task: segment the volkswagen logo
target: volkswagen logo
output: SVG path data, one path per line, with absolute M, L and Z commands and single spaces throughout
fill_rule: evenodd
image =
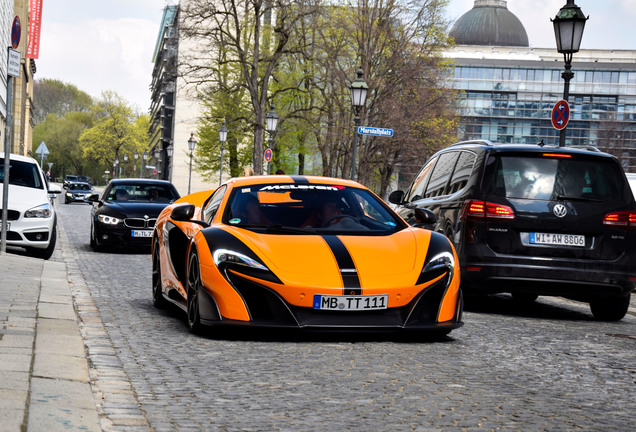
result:
M 567 209 L 565 205 L 561 204 L 556 204 L 553 209 L 553 213 L 558 217 L 561 218 L 567 215 Z

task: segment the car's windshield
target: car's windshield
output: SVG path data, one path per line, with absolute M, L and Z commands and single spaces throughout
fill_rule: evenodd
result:
M 38 173 L 39 167 L 33 163 L 15 160 L 10 160 L 9 179 L 9 184 L 13 185 L 39 189 L 43 189 L 43 184 L 41 178 Z M 4 181 L 4 158 L 0 158 L 0 182 Z
M 117 184 L 113 186 L 105 192 L 105 201 L 148 203 L 161 203 L 166 204 L 174 202 L 179 197 L 176 191 L 171 186 L 160 184 Z
M 543 200 L 568 199 L 614 202 L 622 200 L 624 183 L 621 178 L 619 169 L 616 165 L 600 159 L 541 157 L 515 156 L 502 156 L 498 158 L 495 170 L 494 187 L 496 195 L 505 197 Z
M 89 184 L 81 183 L 74 183 L 69 186 L 69 189 L 74 190 L 80 190 L 87 191 L 91 190 L 91 186 Z
M 324 231 L 337 231 L 363 233 L 390 233 L 402 228 L 404 223 L 374 195 L 367 190 L 336 185 L 320 184 L 265 184 L 236 188 L 230 198 L 223 221 L 230 225 L 246 227 L 268 227 L 271 233 L 285 232 L 282 228 L 290 228 L 289 233 Z

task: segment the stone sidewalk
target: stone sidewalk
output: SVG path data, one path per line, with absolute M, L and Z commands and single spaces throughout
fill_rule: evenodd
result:
M 91 387 L 85 350 L 74 307 L 72 294 L 69 286 L 65 262 L 54 259 L 47 261 L 9 253 L 0 254 L 0 295 L 3 300 L 0 304 L 0 317 L 2 324 L 0 335 L 0 422 L 5 431 L 102 431 L 97 408 Z
M 122 365 L 117 356 L 77 264 L 63 227 L 58 226 L 58 243 L 52 258 L 47 261 L 22 255 L 18 250 L 0 254 L 0 324 L 0 430 L 9 432 L 106 431 L 148 431 L 150 428 Z

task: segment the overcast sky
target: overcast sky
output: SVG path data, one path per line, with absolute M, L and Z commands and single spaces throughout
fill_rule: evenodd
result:
M 114 91 L 134 106 L 140 112 L 147 112 L 150 105 L 150 87 L 152 75 L 152 59 L 164 7 L 168 4 L 174 4 L 177 0 L 43 0 L 40 58 L 36 62 L 37 70 L 36 79 L 50 78 L 73 84 L 94 97 L 99 97 L 103 91 Z M 636 0 L 577 0 L 576 3 L 589 18 L 587 22 L 581 48 L 594 49 L 636 49 Z M 525 26 L 531 47 L 546 48 L 555 47 L 554 32 L 550 21 L 564 4 L 566 0 L 508 0 L 508 9 L 520 19 Z M 474 0 L 451 0 L 447 10 L 448 18 L 453 22 L 473 7 Z

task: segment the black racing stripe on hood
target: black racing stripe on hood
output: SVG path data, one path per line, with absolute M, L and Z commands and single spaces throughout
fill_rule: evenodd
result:
M 245 255 L 266 267 L 265 263 L 246 245 L 236 237 L 230 233 L 224 230 L 216 228 L 206 228 L 201 231 L 205 239 L 212 255 L 218 249 L 227 249 Z M 282 284 L 279 278 L 270 271 L 266 275 L 264 270 L 254 269 L 242 266 L 232 266 L 233 270 L 247 275 Z
M 309 183 L 308 179 L 304 176 L 298 175 L 291 175 L 292 180 L 297 184 L 307 184 Z
M 346 247 L 336 235 L 323 235 L 322 237 L 331 249 L 335 257 L 340 270 L 344 288 L 344 295 L 361 295 L 362 292 L 357 270 L 350 254 Z

